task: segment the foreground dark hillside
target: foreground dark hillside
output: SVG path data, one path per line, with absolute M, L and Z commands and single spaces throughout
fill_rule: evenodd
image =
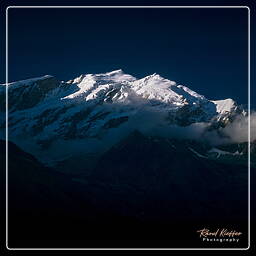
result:
M 155 138 L 146 137 L 138 132 L 134 132 L 102 156 L 91 175 L 80 176 L 65 175 L 44 166 L 31 155 L 21 150 L 13 143 L 9 143 L 9 247 L 184 247 L 247 247 L 247 167 L 243 165 L 223 163 L 198 156 L 188 148 L 192 147 L 200 152 L 200 145 L 191 142 L 181 143 Z M 200 240 L 196 231 L 205 227 L 212 229 L 220 228 L 235 229 L 244 233 L 239 245 L 231 243 L 227 244 L 220 244 L 204 243 Z M 5 160 L 5 142 L 1 140 L 1 161 Z

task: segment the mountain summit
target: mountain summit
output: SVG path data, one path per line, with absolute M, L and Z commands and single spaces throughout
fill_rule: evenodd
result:
M 165 133 L 171 133 L 170 126 L 181 127 L 189 127 L 196 123 L 207 124 L 207 127 L 218 127 L 223 126 L 232 121 L 233 117 L 242 111 L 232 99 L 218 100 L 212 101 L 183 85 L 179 85 L 175 82 L 164 78 L 157 74 L 153 74 L 140 79 L 135 78 L 119 69 L 111 72 L 96 74 L 85 74 L 66 82 L 59 81 L 54 77 L 48 75 L 41 77 L 0 85 L 1 111 L 0 125 L 3 130 L 5 126 L 5 100 L 6 86 L 8 86 L 8 105 L 9 117 L 8 121 L 9 133 L 9 138 L 23 149 L 34 154 L 42 160 L 50 163 L 67 159 L 81 153 L 89 154 L 105 150 L 133 131 L 138 130 L 143 133 L 153 134 L 160 126 Z

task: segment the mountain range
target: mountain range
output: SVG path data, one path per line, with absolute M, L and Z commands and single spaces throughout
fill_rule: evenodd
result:
M 210 100 L 185 86 L 164 78 L 157 74 L 138 79 L 120 70 L 99 74 L 86 74 L 65 82 L 48 75 L 41 77 L 0 85 L 0 119 L 1 139 L 4 139 L 6 95 L 8 91 L 8 124 L 10 209 L 11 229 L 12 237 L 11 241 L 14 246 L 25 246 L 29 240 L 40 247 L 43 241 L 51 246 L 54 240 L 59 243 L 77 247 L 115 247 L 115 240 L 124 247 L 147 247 L 149 240 L 152 247 L 162 247 L 211 246 L 211 244 L 201 244 L 194 229 L 207 226 L 228 225 L 247 233 L 248 171 L 248 111 L 231 99 Z M 251 170 L 255 170 L 256 156 L 256 140 L 250 139 Z M 167 229 L 180 234 L 172 241 L 162 232 Z M 179 228 L 186 223 L 188 239 L 179 239 L 185 233 Z M 84 231 L 91 233 L 86 245 L 80 233 Z M 4 160 L 4 141 L 0 141 L 1 151 L 0 158 Z M 246 246 L 246 235 L 241 242 Z M 48 235 L 48 229 L 52 229 L 52 234 Z
M 230 144 L 230 134 L 225 133 L 224 127 L 231 123 L 238 116 L 246 117 L 248 113 L 231 99 L 217 100 L 210 100 L 186 87 L 155 74 L 139 79 L 124 73 L 121 69 L 101 74 L 86 74 L 65 82 L 59 81 L 54 77 L 49 75 L 8 84 L 8 125 L 9 139 L 18 145 L 24 150 L 34 155 L 43 162 L 51 166 L 56 166 L 62 163 L 66 163 L 73 159 L 84 158 L 91 159 L 109 149 L 136 129 L 146 135 L 174 138 L 180 138 L 196 140 L 202 140 L 203 143 L 208 142 L 212 145 L 225 144 Z M 0 128 L 5 130 L 5 105 L 6 85 L 1 85 L 0 90 L 1 107 Z M 219 156 L 225 154 L 234 154 L 241 155 L 241 151 L 225 152 L 212 146 L 209 151 Z

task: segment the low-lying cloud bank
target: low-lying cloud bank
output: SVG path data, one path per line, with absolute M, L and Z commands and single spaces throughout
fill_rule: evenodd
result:
M 211 129 L 211 123 L 196 123 L 183 127 L 170 124 L 166 118 L 166 115 L 158 112 L 143 110 L 130 117 L 127 122 L 115 129 L 111 129 L 104 139 L 106 144 L 117 141 L 129 134 L 132 130 L 137 130 L 146 135 L 151 136 L 158 136 L 167 138 L 184 139 L 196 140 L 199 141 L 206 142 L 212 145 L 216 145 L 248 142 L 248 134 L 249 116 L 237 115 L 233 122 L 229 123 L 224 127 L 221 127 L 217 129 Z M 250 141 L 256 140 L 256 111 L 250 114 L 250 120 L 251 134 Z
M 232 123 L 228 124 L 225 128 L 219 130 L 222 132 L 222 133 L 229 137 L 231 143 L 232 142 L 239 143 L 248 141 L 248 135 L 249 117 L 247 116 L 239 115 Z M 250 140 L 251 142 L 256 140 L 256 112 L 252 112 L 250 116 Z

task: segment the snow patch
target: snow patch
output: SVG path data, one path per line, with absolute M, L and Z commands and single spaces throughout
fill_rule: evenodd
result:
M 210 153 L 215 153 L 217 154 L 217 158 L 218 158 L 222 155 L 232 155 L 234 156 L 239 155 L 243 155 L 242 151 L 240 154 L 237 150 L 235 153 L 233 153 L 221 150 L 217 148 L 212 148 L 212 149 L 207 152 Z
M 9 87 L 13 88 L 19 86 L 27 86 L 32 84 L 38 81 L 43 80 L 50 78 L 53 78 L 53 76 L 49 75 L 45 75 L 43 76 L 34 78 L 23 80 L 21 80 L 16 82 L 12 82 L 5 84 L 1 84 L 3 85 L 7 85 L 8 87 L 9 89 Z
M 222 100 L 212 101 L 216 106 L 216 109 L 217 113 L 224 114 L 228 112 L 230 112 L 235 108 L 236 104 L 233 100 L 229 98 L 229 99 Z
M 207 157 L 199 153 L 193 149 L 189 147 L 188 147 L 190 151 L 191 151 L 199 157 L 203 158 L 207 158 Z

